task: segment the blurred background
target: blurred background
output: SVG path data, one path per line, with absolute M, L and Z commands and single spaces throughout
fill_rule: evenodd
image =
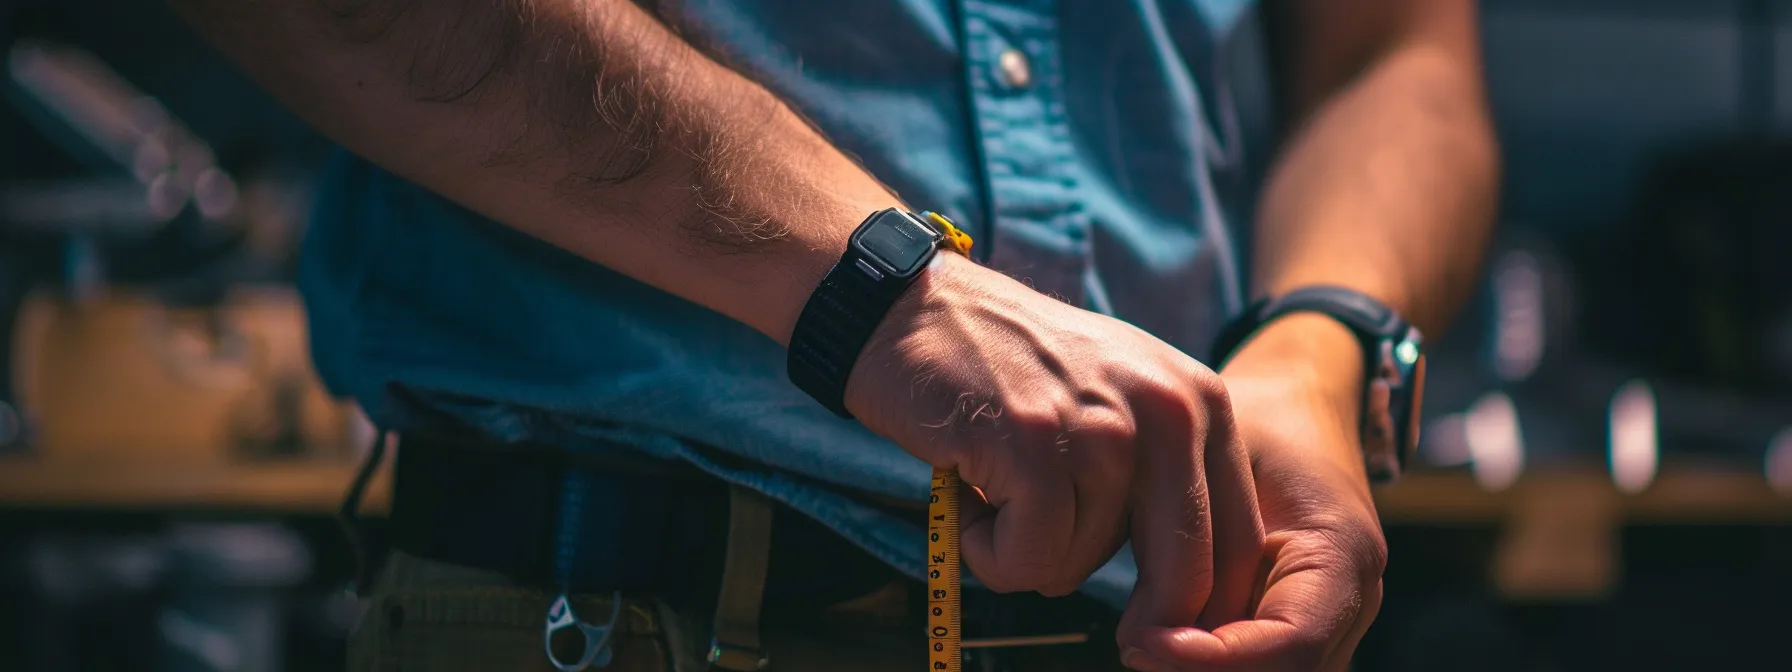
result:
M 1484 35 L 1492 98 L 1506 154 L 1502 225 L 1483 286 L 1457 326 L 1434 346 L 1420 470 L 1379 496 L 1392 554 L 1382 615 L 1358 652 L 1359 671 L 1792 669 L 1792 263 L 1792 23 L 1792 0 L 1484 0 Z M 355 563 L 332 517 L 372 433 L 361 415 L 322 392 L 305 353 L 304 315 L 289 282 L 309 199 L 308 178 L 331 148 L 185 31 L 159 4 L 103 0 L 13 0 L 0 15 L 0 511 L 0 670 L 337 670 L 356 611 L 344 589 Z M 1248 23 L 1229 56 L 1249 154 L 1260 175 L 1276 129 L 1261 36 Z

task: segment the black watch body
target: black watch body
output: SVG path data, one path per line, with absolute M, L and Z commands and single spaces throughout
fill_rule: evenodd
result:
M 1279 297 L 1257 301 L 1222 329 L 1215 341 L 1211 361 L 1216 370 L 1256 332 L 1275 319 L 1296 312 L 1315 312 L 1331 317 L 1346 326 L 1358 339 L 1364 358 L 1364 387 L 1361 422 L 1361 444 L 1367 473 L 1374 483 L 1392 483 L 1405 469 L 1410 455 L 1416 453 L 1425 377 L 1425 356 L 1422 335 L 1393 309 L 1363 293 L 1342 287 L 1316 286 L 1297 289 Z
M 817 286 L 802 310 L 790 338 L 787 357 L 787 373 L 794 384 L 840 417 L 852 417 L 844 406 L 844 395 L 848 378 L 860 352 L 892 305 L 926 268 L 941 248 L 958 238 L 968 247 L 968 241 L 947 219 L 933 212 L 914 213 L 888 208 L 870 215 L 851 235 L 845 253 Z

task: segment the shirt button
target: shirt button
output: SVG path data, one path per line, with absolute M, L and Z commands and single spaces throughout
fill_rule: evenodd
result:
M 1026 55 L 1017 49 L 1009 49 L 1002 52 L 998 58 L 998 66 L 1003 83 L 1014 88 L 1024 88 L 1028 86 L 1031 80 L 1030 65 Z

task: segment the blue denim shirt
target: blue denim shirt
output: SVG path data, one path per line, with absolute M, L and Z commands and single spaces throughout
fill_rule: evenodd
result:
M 1130 321 L 1191 354 L 1202 354 L 1219 322 L 1241 302 L 1236 255 L 1214 187 L 1216 173 L 1236 167 L 1239 146 L 1215 54 L 1248 0 L 860 0 L 817 5 L 807 0 L 687 0 L 674 19 L 726 52 L 729 61 L 789 101 L 908 202 L 969 224 L 983 262 L 1074 303 Z M 422 405 L 505 439 L 547 441 L 576 450 L 631 449 L 692 463 L 728 481 L 751 486 L 821 521 L 900 570 L 919 577 L 924 563 L 921 524 L 868 507 L 855 492 L 920 501 L 926 496 L 930 468 L 856 423 L 835 417 L 787 382 L 784 352 L 775 342 L 738 323 L 488 221 L 345 154 L 328 169 L 308 234 L 301 275 L 318 370 L 333 390 L 355 397 L 381 426 L 405 428 Z M 1123 605 L 1137 572 L 1125 551 L 1089 581 L 1084 592 Z M 390 384 L 406 390 L 402 405 L 386 392 Z

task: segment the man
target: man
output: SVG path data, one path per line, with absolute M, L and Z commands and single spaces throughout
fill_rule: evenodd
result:
M 754 669 L 768 653 L 775 669 L 911 669 L 922 659 L 918 630 L 887 657 L 872 643 L 838 658 L 808 634 L 877 604 L 878 567 L 921 573 L 920 508 L 930 466 L 958 468 L 967 484 L 962 552 L 971 574 L 993 593 L 1083 597 L 1037 603 L 973 593 L 997 618 L 967 608 L 967 637 L 1074 603 L 1072 621 L 1118 609 L 1105 662 L 1139 670 L 1342 669 L 1377 609 L 1385 552 L 1364 465 L 1387 471 L 1418 383 L 1416 340 L 1347 320 L 1350 305 L 1434 335 L 1471 283 L 1494 206 L 1497 153 L 1484 106 L 1473 5 L 1467 0 L 1295 0 L 1272 7 L 1291 130 L 1256 211 L 1246 287 L 1212 177 L 1235 153 L 1213 56 L 1245 2 L 691 0 L 648 7 L 616 0 L 187 2 L 178 5 L 204 35 L 312 123 L 359 156 L 336 165 L 310 235 L 303 277 L 320 371 L 400 438 L 394 511 L 398 539 L 354 646 L 355 666 L 445 669 L 700 669 Z M 984 658 L 1017 669 L 1065 669 L 1091 645 L 1018 646 Z M 1206 352 L 1247 295 L 1273 300 L 1236 319 L 1216 360 Z M 766 568 L 760 498 L 779 502 Z M 953 219 L 976 241 L 967 254 L 946 250 L 951 224 Z M 714 611 L 714 640 L 681 628 Z M 568 652 L 554 638 L 583 631 Z

